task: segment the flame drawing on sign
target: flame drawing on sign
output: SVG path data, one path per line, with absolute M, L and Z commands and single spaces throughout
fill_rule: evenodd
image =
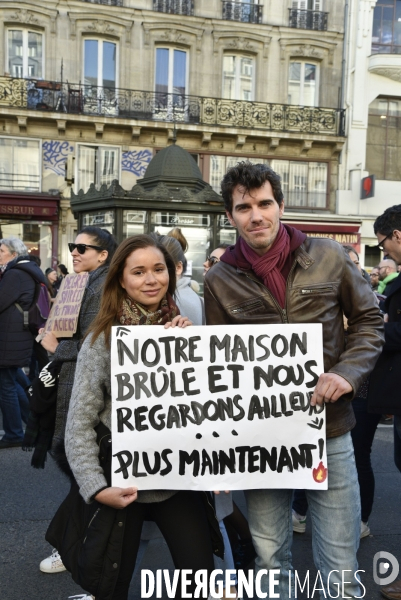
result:
M 327 476 L 327 473 L 328 469 L 324 466 L 322 462 L 320 462 L 318 466 L 318 467 L 313 469 L 313 476 L 314 480 L 318 483 L 322 483 L 326 480 Z

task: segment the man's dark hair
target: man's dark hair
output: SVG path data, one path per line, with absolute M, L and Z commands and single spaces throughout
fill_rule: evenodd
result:
M 222 197 L 224 202 L 224 206 L 228 213 L 232 214 L 232 195 L 236 186 L 242 186 L 248 194 L 252 190 L 260 188 L 267 181 L 271 184 L 274 197 L 280 207 L 284 198 L 281 186 L 281 180 L 278 174 L 273 171 L 268 165 L 262 164 L 254 164 L 248 161 L 242 161 L 235 166 L 230 168 L 223 178 L 221 183 Z
M 395 230 L 401 231 L 401 205 L 395 205 L 385 210 L 384 213 L 377 218 L 374 224 L 374 234 L 380 233 L 386 236 L 388 236 Z

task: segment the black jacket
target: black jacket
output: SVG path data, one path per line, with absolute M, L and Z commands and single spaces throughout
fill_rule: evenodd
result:
M 29 330 L 24 329 L 22 314 L 14 304 L 19 304 L 23 310 L 29 310 L 34 300 L 35 288 L 35 281 L 44 282 L 44 276 L 39 267 L 26 256 L 19 256 L 9 263 L 5 270 L 0 283 L 0 368 L 15 367 L 22 367 L 28 365 L 31 358 L 33 343 L 33 337 Z
M 115 586 L 119 575 L 127 509 L 117 510 L 93 500 L 91 504 L 86 504 L 79 492 L 79 488 L 67 466 L 59 464 L 70 477 L 72 482 L 70 491 L 53 518 L 46 533 L 46 540 L 58 550 L 64 565 L 71 574 L 74 581 L 86 591 L 94 595 L 97 600 L 112 600 Z M 111 468 L 112 448 L 110 431 L 101 421 L 96 428 L 99 450 L 99 461 L 109 486 L 111 485 Z M 224 544 L 215 513 L 208 499 L 207 494 L 203 493 L 204 506 L 208 519 L 214 554 L 224 558 Z
M 390 292 L 384 303 L 384 312 L 388 314 L 389 323 L 385 323 L 385 342 L 382 353 L 378 360 L 370 378 L 368 397 L 368 406 L 370 412 L 385 414 L 392 414 L 401 416 L 401 400 L 400 396 L 401 368 L 401 274 L 393 280 Z

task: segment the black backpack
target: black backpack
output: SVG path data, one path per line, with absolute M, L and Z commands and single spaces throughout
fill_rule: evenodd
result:
M 23 315 L 23 325 L 25 330 L 29 330 L 33 335 L 37 335 L 39 329 L 45 326 L 45 324 L 50 312 L 50 303 L 47 288 L 44 284 L 35 280 L 35 289 L 34 298 L 31 307 L 27 310 L 24 311 L 21 306 L 17 303 L 14 304 Z

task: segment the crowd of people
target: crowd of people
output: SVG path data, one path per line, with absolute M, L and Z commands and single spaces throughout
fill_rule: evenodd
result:
M 162 236 L 157 234 L 131 236 L 119 245 L 107 230 L 85 226 L 70 245 L 74 274 L 89 273 L 78 317 L 76 332 L 68 339 L 25 323 L 44 286 L 50 307 L 67 272 L 63 264 L 44 273 L 19 239 L 2 239 L 0 247 L 0 403 L 5 431 L 0 447 L 35 447 L 35 466 L 44 466 L 48 451 L 71 481 L 70 491 L 51 522 L 45 538 L 54 545 L 54 552 L 40 563 L 40 570 L 53 574 L 68 569 L 90 598 L 98 600 L 127 600 L 144 521 L 155 521 L 167 542 L 176 569 L 214 571 L 216 556 L 223 560 L 224 569 L 245 569 L 255 557 L 256 571 L 268 570 L 261 578 L 261 589 L 269 595 L 269 570 L 278 569 L 280 599 L 292 597 L 288 582 L 292 566 L 291 555 L 292 533 L 305 531 L 307 513 L 312 520 L 314 561 L 333 598 L 341 585 L 345 597 L 362 597 L 356 554 L 360 539 L 370 534 L 368 522 L 373 506 L 375 481 L 370 459 L 375 430 L 383 413 L 394 420 L 394 461 L 401 472 L 401 409 L 396 391 L 401 364 L 401 284 L 397 265 L 401 263 L 401 205 L 388 209 L 375 221 L 375 233 L 384 258 L 369 276 L 362 270 L 356 250 L 327 239 L 314 239 L 283 223 L 284 200 L 279 177 L 270 167 L 243 162 L 229 169 L 222 182 L 222 195 L 228 219 L 239 235 L 236 245 L 222 244 L 210 252 L 204 264 L 204 299 L 187 271 L 187 243 L 179 229 Z M 207 325 L 280 324 L 322 323 L 323 331 L 324 373 L 320 374 L 309 404 L 326 406 L 326 447 L 329 478 L 328 490 L 246 489 L 248 523 L 229 494 L 169 490 L 139 491 L 134 487 L 120 488 L 111 486 L 111 411 L 110 344 L 112 325 L 161 325 L 168 329 Z M 399 580 L 381 590 L 385 599 L 400 600 L 401 584 Z M 52 393 L 44 397 L 40 390 L 41 375 L 48 383 L 52 378 Z M 22 369 L 30 365 L 32 380 L 30 406 L 25 392 L 30 383 Z M 187 590 L 192 594 L 196 584 L 192 575 Z M 340 578 L 343 571 L 351 572 L 346 582 Z M 83 535 L 86 541 L 86 552 L 82 552 Z M 96 516 L 97 527 L 89 528 Z

